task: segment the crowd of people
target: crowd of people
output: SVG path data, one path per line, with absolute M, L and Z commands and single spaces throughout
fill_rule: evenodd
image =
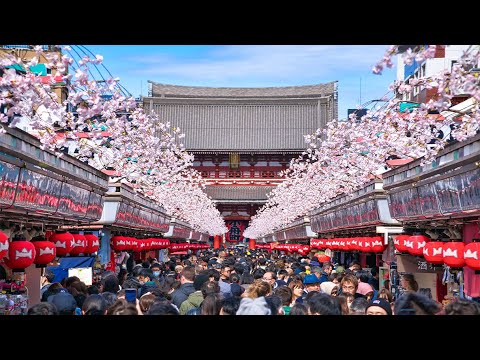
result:
M 434 300 L 429 289 L 419 289 L 413 274 L 404 274 L 401 278 L 401 285 L 404 291 L 400 297 L 394 300 L 385 282 L 380 289 L 377 267 L 365 271 L 356 260 L 343 266 L 328 262 L 320 263 L 313 257 L 294 255 L 284 255 L 263 250 L 234 249 L 211 249 L 180 256 L 172 256 L 162 263 L 153 258 L 136 264 L 131 262 L 117 272 L 108 271 L 103 273 L 100 281 L 87 286 L 76 277 L 65 278 L 59 283 L 52 283 L 54 274 L 47 270 L 43 279 L 42 296 L 41 302 L 30 307 L 27 314 L 32 315 L 235 315 L 442 315 L 480 315 L 480 303 L 461 298 L 446 305 Z

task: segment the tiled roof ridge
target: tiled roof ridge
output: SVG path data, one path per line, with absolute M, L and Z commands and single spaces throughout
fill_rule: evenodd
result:
M 338 81 L 335 81 L 319 84 L 292 86 L 262 87 L 219 87 L 189 86 L 159 83 L 150 80 L 152 91 L 152 97 L 170 97 L 174 96 L 197 97 L 261 97 L 291 97 L 314 96 L 325 96 L 332 94 L 336 91 L 335 85 Z

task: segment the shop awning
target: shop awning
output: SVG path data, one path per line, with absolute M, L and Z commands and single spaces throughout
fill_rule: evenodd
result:
M 37 220 L 44 223 L 52 222 L 57 224 L 72 222 L 80 223 L 98 220 L 101 215 L 103 203 L 103 193 L 108 189 L 107 176 L 94 168 L 68 155 L 57 157 L 54 153 L 47 150 L 42 150 L 40 141 L 33 136 L 19 129 L 6 127 L 7 132 L 0 137 L 0 210 L 0 217 L 11 219 Z
M 114 182 L 110 182 L 108 191 L 105 195 L 105 202 L 100 220 L 95 223 L 97 224 L 108 225 L 126 228 L 165 233 L 170 229 L 170 217 L 165 212 L 165 210 L 151 200 L 137 193 L 130 187 L 124 183 Z

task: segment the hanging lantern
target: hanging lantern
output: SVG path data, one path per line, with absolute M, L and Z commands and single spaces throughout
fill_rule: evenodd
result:
M 74 245 L 74 239 L 72 234 L 66 231 L 61 230 L 57 230 L 55 233 L 50 236 L 49 241 L 53 242 L 55 244 L 56 248 L 56 255 L 59 256 L 65 256 L 69 254 L 72 249 Z
M 24 272 L 26 268 L 33 264 L 36 254 L 34 244 L 28 241 L 23 238 L 16 238 L 11 241 L 9 245 L 8 253 L 5 257 L 4 260 L 5 265 L 10 268 L 14 272 Z
M 430 263 L 438 265 L 443 264 L 443 247 L 444 243 L 440 241 L 432 241 L 427 243 L 426 243 L 423 249 L 423 255 L 426 261 Z
M 151 238 L 151 246 L 153 250 L 161 249 L 160 248 L 160 239 L 156 238 Z
M 161 238 L 162 239 L 158 239 L 160 240 L 160 245 L 159 249 L 165 249 L 169 247 L 170 245 L 170 240 Z M 208 249 L 208 246 L 207 247 Z
M 133 242 L 131 237 L 124 236 L 125 242 L 125 247 L 123 251 L 131 250 L 135 247 L 133 247 Z
M 137 239 L 137 245 L 135 250 L 134 251 L 136 252 L 140 252 L 144 250 L 146 250 L 146 244 L 145 239 Z
M 302 245 L 301 248 L 301 250 L 307 254 L 311 251 L 311 247 L 308 245 Z
M 162 238 L 160 240 L 160 249 L 164 249 L 168 248 L 170 244 L 170 240 Z
M 357 251 L 359 250 L 358 243 L 358 238 L 351 238 L 350 241 L 350 251 Z
M 0 231 L 0 259 L 2 259 L 6 254 L 7 256 L 9 245 L 9 240 L 6 234 Z
M 169 250 L 171 251 L 169 252 L 183 251 L 188 249 L 189 244 L 187 243 L 173 243 L 175 244 L 171 244 Z M 256 244 L 262 247 L 259 248 L 264 248 L 266 247 L 262 244 Z
M 98 251 L 100 244 L 99 238 L 91 232 L 85 232 L 84 235 L 85 239 L 85 243 L 86 245 L 84 250 L 84 254 L 92 254 Z
M 399 252 L 404 253 L 408 252 L 407 249 L 407 247 L 405 245 L 405 240 L 407 240 L 412 235 L 401 234 L 403 235 L 399 235 L 394 238 L 394 243 L 395 249 Z
M 472 242 L 468 244 L 464 247 L 464 257 L 466 265 L 472 269 L 475 270 L 475 274 L 480 274 L 480 239 L 473 239 L 473 242 Z
M 127 246 L 126 239 L 124 236 L 113 236 L 111 239 L 111 248 L 116 252 L 120 252 L 126 250 Z
M 144 250 L 148 251 L 152 249 L 152 239 L 148 238 L 146 239 L 145 240 L 144 238 L 145 246 Z
M 78 255 L 84 252 L 86 245 L 86 240 L 84 235 L 77 233 L 72 233 L 72 235 L 74 239 L 74 245 L 71 251 L 70 252 L 71 255 Z
M 330 250 L 332 249 L 332 245 L 331 244 L 332 240 L 330 239 L 326 239 L 324 243 L 325 245 L 325 249 L 330 249 Z
M 340 250 L 340 238 L 334 238 L 332 242 L 332 250 Z
M 465 246 L 463 242 L 459 241 L 457 242 L 451 241 L 444 243 L 443 249 L 443 262 L 452 268 L 461 268 L 465 266 L 464 251 Z
M 351 242 L 351 238 L 345 238 L 345 250 L 343 250 L 347 252 L 352 251 Z
M 370 243 L 371 247 L 371 252 L 376 253 L 383 253 L 386 247 L 384 243 L 383 238 L 380 236 L 374 236 L 376 237 L 371 237 Z
M 430 238 L 426 236 L 422 235 L 411 235 L 404 243 L 407 248 L 408 253 L 415 256 L 422 256 L 423 254 L 423 250 L 425 246 L 429 241 L 430 243 Z
M 366 251 L 364 249 L 364 239 L 363 237 L 359 237 L 358 239 L 357 237 L 357 247 L 358 251 L 362 252 Z
M 46 241 L 43 236 L 39 236 L 32 239 L 32 242 L 35 248 L 36 255 L 34 259 L 34 264 L 35 262 L 37 268 L 43 268 L 53 261 L 56 255 L 56 247 L 54 243 L 50 241 Z
M 321 250 L 326 248 L 326 243 L 327 239 L 320 239 L 319 243 L 318 244 L 319 247 L 317 248 L 321 249 Z
M 372 251 L 371 241 L 371 237 L 364 237 L 363 240 L 364 244 L 363 248 L 363 252 L 368 253 Z
M 139 245 L 139 239 L 138 239 L 134 237 L 129 237 L 130 241 L 130 248 L 126 249 L 127 250 L 131 250 L 135 252 L 137 249 Z
M 315 249 L 319 249 L 319 245 L 320 239 L 310 239 L 310 244 L 311 248 Z

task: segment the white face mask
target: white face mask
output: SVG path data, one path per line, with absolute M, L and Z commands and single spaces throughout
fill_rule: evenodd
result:
M 154 271 L 153 274 L 155 277 L 159 277 L 160 273 L 160 271 Z

